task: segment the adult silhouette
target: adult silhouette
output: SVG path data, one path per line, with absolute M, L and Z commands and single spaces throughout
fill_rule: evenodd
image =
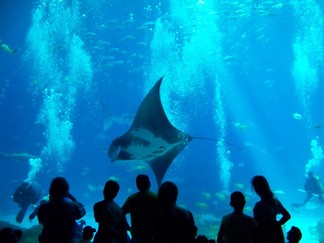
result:
M 178 207 L 176 204 L 178 193 L 177 187 L 173 182 L 168 181 L 163 183 L 160 187 L 158 191 L 158 199 L 160 210 L 158 214 L 154 218 L 153 227 L 153 231 L 154 243 L 194 243 L 197 230 L 192 213 L 188 210 Z
M 122 207 L 123 212 L 126 214 L 130 213 L 131 221 L 131 225 L 130 229 L 132 237 L 131 242 L 134 243 L 153 243 L 153 230 L 152 226 L 153 220 L 154 215 L 158 212 L 158 202 L 156 193 L 151 192 L 150 189 L 151 184 L 148 176 L 141 174 L 136 177 L 136 185 L 138 190 L 139 191 L 129 196 Z
M 77 223 L 76 221 L 84 216 L 86 212 L 82 204 L 77 201 L 69 192 L 69 185 L 67 181 L 64 177 L 57 177 L 52 180 L 49 190 L 49 201 L 40 205 L 38 210 L 37 215 L 39 222 L 43 227 L 42 231 L 39 237 L 39 243 L 53 243 L 57 242 L 64 243 L 71 243 L 77 235 Z
M 267 180 L 264 176 L 258 175 L 252 178 L 251 183 L 254 190 L 260 198 L 261 200 L 256 203 L 253 209 L 253 213 L 254 217 L 258 224 L 256 237 L 255 242 L 262 243 L 285 243 L 283 232 L 281 226 L 287 222 L 291 217 L 289 213 L 278 199 L 274 197 L 274 195 L 270 188 L 269 184 Z M 282 217 L 277 221 L 276 218 L 279 213 Z

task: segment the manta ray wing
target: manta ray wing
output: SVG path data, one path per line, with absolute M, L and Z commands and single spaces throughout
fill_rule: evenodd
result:
M 123 135 L 115 139 L 111 144 L 108 151 L 108 155 L 112 161 L 123 160 L 142 160 L 148 163 L 152 168 L 156 178 L 158 185 L 160 185 L 167 170 L 173 160 L 186 146 L 192 140 L 191 136 L 182 132 L 173 126 L 168 119 L 161 103 L 160 88 L 163 77 L 161 77 L 145 97 L 138 109 L 133 122 L 129 130 Z

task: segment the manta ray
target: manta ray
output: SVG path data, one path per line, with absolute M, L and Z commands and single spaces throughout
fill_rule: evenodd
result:
M 179 130 L 172 125 L 166 115 L 161 102 L 160 92 L 160 88 L 163 78 L 162 76 L 156 83 L 145 97 L 138 109 L 130 129 L 123 135 L 113 140 L 108 150 L 108 155 L 112 161 L 125 160 L 129 161 L 134 160 L 140 160 L 149 164 L 153 171 L 157 181 L 157 184 L 160 185 L 165 174 L 168 168 L 176 156 L 189 144 L 193 137 Z

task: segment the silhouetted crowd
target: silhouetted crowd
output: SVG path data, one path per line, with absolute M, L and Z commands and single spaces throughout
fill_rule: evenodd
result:
M 198 235 L 193 216 L 189 210 L 177 206 L 178 188 L 173 182 L 167 181 L 161 184 L 156 194 L 150 190 L 151 183 L 148 176 L 140 174 L 136 179 L 137 192 L 130 195 L 121 207 L 114 201 L 119 191 L 119 183 L 113 180 L 108 180 L 105 184 L 103 191 L 103 199 L 95 203 L 93 209 L 95 220 L 98 224 L 98 230 L 78 222 L 86 213 L 83 205 L 70 194 L 68 181 L 63 177 L 57 177 L 52 180 L 49 190 L 49 195 L 41 200 L 40 204 L 31 214 L 29 218 L 37 217 L 39 222 L 42 226 L 42 230 L 38 238 L 40 243 L 84 243 L 88 242 L 101 243 L 182 243 L 206 242 L 229 243 L 285 243 L 282 227 L 291 217 L 289 213 L 278 199 L 273 194 L 267 180 L 264 176 L 256 176 L 252 178 L 251 183 L 255 192 L 260 198 L 253 208 L 253 218 L 243 213 L 246 201 L 243 193 L 239 191 L 233 192 L 230 197 L 230 204 L 233 208 L 233 212 L 223 217 L 220 226 L 216 240 L 211 240 L 202 235 Z M 22 235 L 22 231 L 4 227 L 0 232 L 0 243 L 18 242 Z M 286 235 L 289 243 L 296 243 L 301 240 L 302 234 L 299 228 L 293 226 Z M 16 220 L 21 221 L 28 206 L 25 202 L 21 202 L 21 207 Z M 21 194 L 16 196 L 16 201 L 20 201 L 23 190 L 19 189 Z M 126 218 L 126 214 L 130 214 L 130 225 Z M 30 191 L 29 187 L 24 185 L 25 190 Z M 22 197 L 26 201 L 29 197 Z M 33 197 L 28 201 L 35 201 Z M 277 215 L 281 216 L 277 221 Z

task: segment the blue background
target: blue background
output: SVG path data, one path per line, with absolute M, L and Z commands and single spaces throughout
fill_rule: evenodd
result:
M 297 224 L 315 239 L 322 237 L 313 231 L 324 209 L 314 198 L 304 209 L 295 210 L 289 205 L 303 200 L 305 195 L 301 191 L 308 168 L 320 177 L 324 176 L 321 156 L 315 165 L 306 166 L 314 156 L 310 142 L 316 141 L 318 145 L 315 149 L 320 157 L 324 127 L 323 98 L 324 22 L 322 1 L 207 1 L 104 1 L 74 0 L 18 1 L 0 0 L 0 36 L 2 43 L 17 51 L 13 54 L 0 50 L 0 151 L 4 153 L 28 153 L 41 157 L 43 163 L 36 169 L 27 163 L 8 159 L 1 159 L 1 179 L 0 218 L 16 214 L 17 208 L 10 197 L 17 186 L 28 177 L 28 173 L 33 169 L 38 170 L 32 179 L 41 185 L 45 193 L 52 178 L 60 174 L 69 180 L 72 194 L 85 204 L 91 221 L 92 205 L 102 197 L 102 187 L 107 179 L 114 176 L 122 186 L 116 200 L 121 205 L 130 193 L 135 192 L 135 178 L 138 173 L 146 173 L 151 177 L 153 191 L 158 189 L 151 168 L 137 162 L 110 162 L 106 151 L 112 140 L 127 131 L 141 101 L 150 88 L 161 76 L 165 76 L 161 89 L 162 103 L 173 126 L 193 136 L 219 139 L 220 143 L 194 139 L 174 161 L 166 173 L 164 180 L 172 180 L 178 185 L 180 193 L 178 202 L 193 212 L 200 232 L 212 237 L 216 234 L 220 218 L 231 210 L 228 204 L 228 197 L 231 191 L 242 190 L 247 198 L 247 214 L 252 214 L 251 208 L 258 199 L 251 189 L 250 180 L 256 174 L 265 175 L 279 198 L 292 214 L 291 224 Z M 49 120 L 59 122 L 66 121 L 74 127 L 65 134 L 50 125 Z M 61 142 L 74 144 L 63 148 L 61 154 L 53 147 Z M 51 98 L 49 89 L 56 93 L 57 102 Z M 53 101 L 54 106 L 43 106 Z

